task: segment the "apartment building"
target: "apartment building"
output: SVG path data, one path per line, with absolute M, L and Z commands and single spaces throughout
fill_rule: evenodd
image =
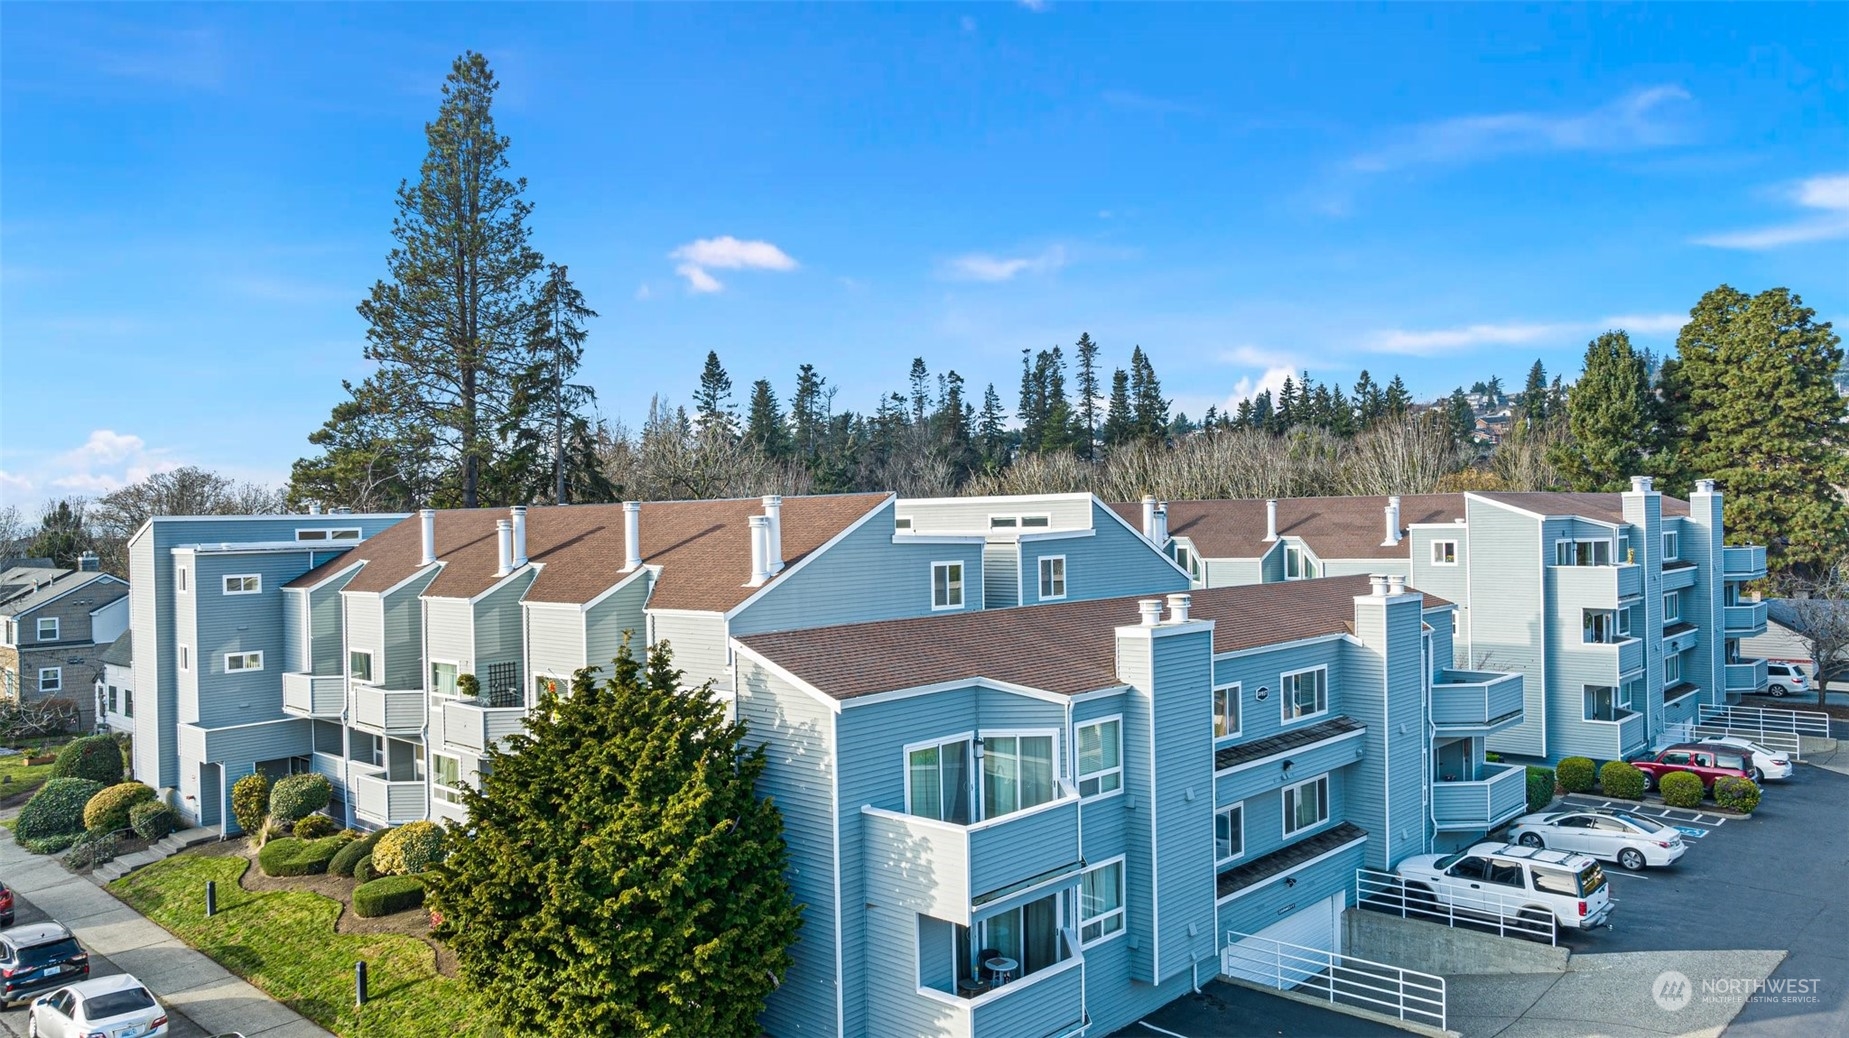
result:
M 1063 1035 L 1111 1033 L 1217 974 L 1225 944 L 1262 938 L 1336 950 L 1356 867 L 1390 868 L 1407 855 L 1460 844 L 1525 809 L 1524 769 L 1483 762 L 1483 738 L 1521 720 L 1520 675 L 1451 671 L 1454 605 L 1407 589 L 1403 577 L 1358 577 L 1041 605 L 984 615 L 938 616 L 734 637 L 736 711 L 770 750 L 762 786 L 783 811 L 796 899 L 807 906 L 796 964 L 769 1002 L 764 1029 L 777 1035 Z
M 1523 721 L 1493 734 L 1488 746 L 1498 752 L 1549 760 L 1575 754 L 1610 760 L 1650 747 L 1671 725 L 1696 719 L 1701 709 L 1765 686 L 1765 661 L 1745 655 L 1739 641 L 1765 632 L 1765 604 L 1744 599 L 1742 585 L 1766 576 L 1764 546 L 1724 546 L 1723 497 L 1712 480 L 1700 480 L 1688 501 L 1662 495 L 1643 476 L 1624 493 L 1470 493 L 1439 495 L 1121 504 L 1112 506 L 1128 520 L 1142 513 L 1141 529 L 1189 570 L 1197 588 L 1290 581 L 1360 572 L 1387 571 L 1459 605 L 1454 665 L 1523 673 Z
M 96 554 L 86 552 L 75 569 L 43 565 L 11 565 L 0 571 L 0 698 L 27 703 L 68 703 L 69 722 L 78 732 L 91 730 L 98 721 L 91 690 L 102 671 L 101 653 L 125 630 L 128 620 L 128 583 L 102 571 Z

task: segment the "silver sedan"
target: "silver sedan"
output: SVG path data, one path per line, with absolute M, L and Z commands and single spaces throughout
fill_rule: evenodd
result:
M 1685 854 L 1686 846 L 1678 830 L 1653 819 L 1620 811 L 1594 810 L 1570 810 L 1527 815 L 1515 820 L 1509 839 L 1527 846 L 1571 850 L 1616 863 L 1628 870 L 1639 870 L 1647 866 L 1668 866 Z

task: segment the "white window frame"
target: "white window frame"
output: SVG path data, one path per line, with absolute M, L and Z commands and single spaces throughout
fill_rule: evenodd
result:
M 1679 531 L 1665 530 L 1662 534 L 1662 561 L 1667 562 L 1679 560 Z
M 456 672 L 455 677 L 458 681 L 462 674 L 467 673 L 460 661 L 445 659 L 431 658 L 426 660 L 426 680 L 430 693 L 448 698 L 459 698 L 459 693 L 453 689 L 447 692 L 438 690 L 435 669 L 438 665 L 453 667 Z
M 186 593 L 190 591 L 189 582 L 188 567 L 182 566 L 177 566 L 175 572 L 175 582 L 176 591 L 180 593 Z
M 972 730 L 956 734 L 909 743 L 901 747 L 901 764 L 903 776 L 903 806 L 900 813 L 909 817 L 926 818 L 930 816 L 914 815 L 911 810 L 912 767 L 910 758 L 914 752 L 926 749 L 938 749 L 947 744 L 962 743 L 968 748 L 966 758 L 969 770 L 970 825 L 982 820 L 981 758 L 975 751 L 980 742 Z M 940 788 L 942 755 L 939 759 Z M 959 823 L 945 822 L 943 824 L 955 825 Z
M 1093 947 L 1121 936 L 1127 932 L 1127 920 L 1125 908 L 1127 900 L 1127 860 L 1125 855 L 1119 855 L 1082 870 L 1078 893 L 1077 925 L 1081 948 Z M 1117 886 L 1117 908 L 1087 918 L 1084 892 L 1084 876 L 1112 867 L 1116 868 Z M 1085 935 L 1087 928 L 1092 925 L 1100 926 L 1100 934 L 1088 939 Z M 1108 930 L 1102 928 L 1114 921 L 1116 928 Z
M 301 542 L 356 541 L 362 539 L 362 531 L 358 528 L 336 527 L 334 528 L 298 528 L 295 532 L 295 540 Z
M 1455 539 L 1445 539 L 1431 541 L 1432 553 L 1431 565 L 1436 566 L 1458 566 L 1458 553 L 1459 541 Z M 1448 552 L 1441 553 L 1441 549 L 1448 549 Z M 1440 557 L 1447 554 L 1448 558 Z
M 1099 717 L 1075 724 L 1073 734 L 1073 752 L 1075 784 L 1083 800 L 1097 800 L 1123 793 L 1123 763 L 1122 714 Z M 1116 766 L 1089 773 L 1082 771 L 1079 759 L 1079 748 L 1082 744 L 1081 733 L 1090 728 L 1101 728 L 1108 724 L 1115 724 L 1115 738 L 1117 746 Z M 1089 794 L 1085 792 L 1085 783 L 1090 780 L 1096 780 L 1100 788 Z M 1104 781 L 1115 777 L 1116 784 L 1110 789 L 1102 789 Z M 1106 744 L 1101 735 L 1101 746 Z
M 1328 775 L 1324 774 L 1283 788 L 1280 792 L 1282 812 L 1282 835 L 1287 838 L 1326 824 L 1331 819 L 1332 809 L 1328 787 Z M 1320 805 L 1320 817 L 1307 824 L 1294 826 L 1293 800 L 1301 803 L 1303 791 L 1320 785 L 1321 789 L 1317 799 Z
M 1244 838 L 1243 802 L 1218 809 L 1214 814 L 1215 831 L 1214 835 L 1216 868 L 1244 857 L 1246 853 L 1246 844 Z M 1229 831 L 1237 834 L 1237 849 L 1229 855 L 1221 856 L 1219 828 L 1221 817 L 1236 815 L 1236 826 L 1229 823 Z
M 1316 570 L 1315 559 L 1307 546 L 1286 542 L 1284 549 L 1284 579 L 1290 581 L 1316 578 Z M 1296 574 L 1292 574 L 1293 559 L 1296 563 Z
M 262 590 L 262 579 L 261 574 L 227 574 L 222 579 L 223 594 L 228 596 L 235 595 L 241 595 L 260 594 Z M 233 586 L 234 581 L 239 585 L 235 590 Z
M 895 530 L 902 530 L 909 531 L 913 529 L 913 521 L 912 517 L 896 517 L 894 521 Z
M 1555 566 L 1596 566 L 1613 564 L 1611 553 L 1615 550 L 1613 540 L 1609 538 L 1563 538 L 1555 540 Z M 1606 545 L 1607 560 L 1602 563 L 1596 560 L 1596 546 L 1590 553 L 1595 556 L 1593 561 L 1581 564 L 1578 560 L 1578 547 L 1583 544 Z M 1566 548 L 1564 562 L 1562 558 L 1562 546 Z
M 1582 609 L 1582 644 L 1614 644 L 1618 641 L 1617 630 L 1618 623 L 1616 610 L 1600 609 Z M 1593 636 L 1602 626 L 1606 636 L 1603 638 Z
M 46 692 L 62 692 L 62 667 L 38 668 L 38 689 L 41 693 Z M 47 675 L 50 675 L 48 687 L 47 680 Z
M 61 624 L 59 617 L 41 617 L 36 619 L 36 641 L 58 641 L 60 636 Z M 46 629 L 46 624 L 50 625 L 49 635 Z
M 1199 557 L 1191 548 L 1176 542 L 1174 559 L 1177 565 L 1184 569 L 1194 579 L 1202 579 L 1202 571 Z
M 1214 687 L 1212 691 L 1213 701 L 1212 710 L 1215 739 L 1238 737 L 1241 733 L 1243 728 L 1242 691 L 1242 684 L 1236 682 Z M 1224 713 L 1222 706 L 1229 701 L 1232 707 L 1232 725 L 1225 731 L 1220 731 L 1220 723 Z
M 957 610 L 964 609 L 967 596 L 965 563 L 961 560 L 941 560 L 931 562 L 930 598 L 932 612 Z M 945 582 L 946 592 L 946 604 L 939 604 L 937 592 L 938 583 L 937 574 L 940 570 L 948 570 L 952 567 L 956 567 L 955 602 L 949 602 L 951 587 L 948 575 Z
M 263 652 L 259 650 L 245 652 L 227 653 L 224 657 L 224 669 L 226 673 L 245 673 L 264 670 L 264 663 Z M 237 666 L 232 665 L 234 660 L 238 661 Z
M 1631 712 L 1622 699 L 1623 690 L 1629 687 L 1628 683 L 1623 686 L 1609 686 L 1589 684 L 1582 684 L 1582 720 L 1591 723 L 1616 724 L 1624 718 L 1620 715 Z M 1613 717 L 1609 718 L 1593 717 L 1594 692 L 1601 689 L 1609 690 Z
M 1668 688 L 1680 683 L 1682 676 L 1682 653 L 1666 653 L 1664 657 L 1664 676 L 1663 687 Z
M 370 650 L 348 649 L 348 676 L 356 680 L 368 683 L 374 682 L 374 653 Z M 365 656 L 366 664 L 365 672 L 363 676 L 359 674 L 354 666 L 354 657 Z
M 1050 529 L 1050 514 L 1030 513 L 1032 514 L 994 514 L 989 516 L 989 530 L 998 530 Z
M 179 671 L 185 672 L 190 671 L 190 647 L 186 645 L 182 644 L 176 646 L 177 652 L 177 667 Z
M 461 806 L 460 785 L 462 778 L 461 759 L 459 755 L 449 754 L 433 751 L 430 756 L 430 778 L 433 798 L 453 805 Z M 439 760 L 455 761 L 458 786 L 448 786 L 435 781 L 439 771 L 434 764 Z
M 1282 726 L 1290 726 L 1326 715 L 1329 711 L 1327 666 L 1323 665 L 1280 674 L 1280 709 Z M 1319 702 L 1318 708 L 1308 713 L 1292 716 L 1297 690 L 1294 680 L 1306 674 L 1321 674 Z M 1286 682 L 1292 682 L 1292 686 L 1287 691 Z
M 1632 637 L 1632 607 L 1626 606 L 1616 609 L 1616 632 L 1620 640 L 1627 640 Z
M 1061 780 L 1064 760 L 1059 739 L 1063 730 L 1059 728 L 1008 728 L 1004 729 L 982 729 L 972 734 L 973 741 L 971 763 L 975 799 L 972 805 L 972 823 L 1010 816 L 1045 806 L 1060 799 L 1063 793 Z M 1018 740 L 1047 737 L 1051 743 L 1050 759 L 1052 770 L 1052 798 L 1045 803 L 1028 807 L 1018 807 L 993 815 L 988 814 L 985 764 L 988 752 L 982 745 L 985 740 L 1007 738 Z M 1015 784 L 1018 793 L 1021 785 L 1018 771 Z
M 1038 561 L 1040 601 L 1051 601 L 1062 600 L 1067 597 L 1067 582 L 1066 555 L 1055 555 L 1041 556 Z M 1056 585 L 1058 593 L 1051 593 L 1050 589 Z M 1049 572 L 1056 569 L 1057 574 Z
M 1681 616 L 1680 612 L 1681 596 L 1680 591 L 1668 591 L 1663 594 L 1663 623 L 1668 624 L 1680 622 Z

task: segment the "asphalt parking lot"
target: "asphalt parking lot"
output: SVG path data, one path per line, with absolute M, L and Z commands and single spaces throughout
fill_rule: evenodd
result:
M 0 1012 L 0 1034 L 24 1036 L 28 1034 L 28 1015 L 30 999 Z M 202 1038 L 209 1033 L 181 1013 L 168 1005 L 169 1025 L 169 1038 Z M 15 926 L 49 921 L 48 916 L 21 896 L 16 896 L 16 911 Z M 110 976 L 125 972 L 107 958 L 91 951 L 91 978 Z

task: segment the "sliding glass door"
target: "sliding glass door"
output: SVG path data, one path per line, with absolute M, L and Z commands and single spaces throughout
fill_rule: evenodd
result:
M 908 763 L 909 785 L 908 812 L 913 815 L 959 824 L 968 824 L 972 821 L 971 806 L 970 742 L 963 740 L 910 749 Z
M 994 818 L 1054 800 L 1054 737 L 1050 735 L 1018 735 L 987 737 L 983 741 L 983 801 L 985 818 Z

